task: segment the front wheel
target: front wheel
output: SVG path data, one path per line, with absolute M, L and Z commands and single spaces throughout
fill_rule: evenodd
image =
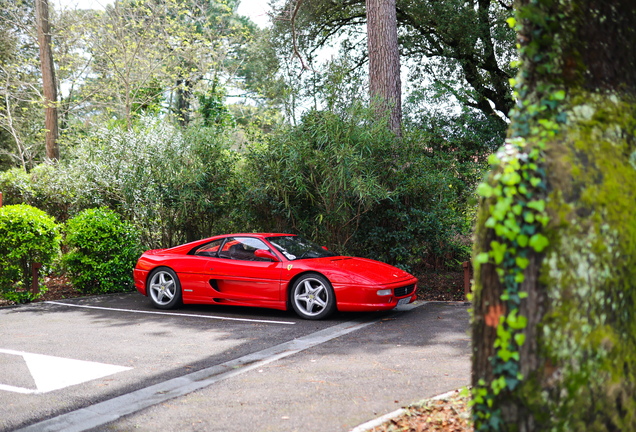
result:
M 176 274 L 172 269 L 165 267 L 161 267 L 154 270 L 148 277 L 149 282 L 148 287 L 149 295 L 154 307 L 161 309 L 171 309 L 180 305 L 182 295 L 180 282 Z
M 291 291 L 292 305 L 297 314 L 303 319 L 316 320 L 325 318 L 334 312 L 336 308 L 336 304 L 335 295 L 329 281 L 322 276 L 314 274 L 309 274 L 299 278 L 293 286 Z

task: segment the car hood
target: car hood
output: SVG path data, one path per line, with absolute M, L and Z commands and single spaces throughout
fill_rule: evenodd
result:
M 398 282 L 413 278 L 410 274 L 396 267 L 377 261 L 368 259 L 351 257 L 333 257 L 320 259 L 326 264 L 328 263 L 332 266 L 346 273 L 355 275 L 373 284 L 386 284 Z

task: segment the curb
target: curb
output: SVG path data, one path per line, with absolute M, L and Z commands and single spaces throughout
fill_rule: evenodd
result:
M 398 417 L 407 412 L 407 408 L 401 408 L 375 419 L 369 421 L 357 426 L 348 432 L 366 432 L 388 421 Z M 415 406 L 422 405 L 425 401 L 443 399 L 447 398 L 460 391 L 460 389 L 457 389 L 428 398 L 423 399 L 420 401 L 408 406 Z

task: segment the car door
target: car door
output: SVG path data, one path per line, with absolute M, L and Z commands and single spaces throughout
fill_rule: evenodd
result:
M 281 283 L 282 262 L 263 259 L 255 256 L 255 250 L 262 249 L 272 252 L 262 240 L 252 237 L 236 237 L 227 238 L 218 254 L 218 258 L 213 258 L 208 261 L 205 271 L 210 280 L 209 282 L 214 291 L 212 296 L 223 299 L 277 301 L 281 299 L 280 287 Z
M 171 260 L 170 265 L 177 273 L 182 286 L 183 298 L 185 302 L 207 302 L 212 294 L 212 288 L 209 282 L 210 279 L 208 270 L 211 266 L 209 265 L 210 259 L 218 256 L 218 252 L 225 239 L 221 238 L 201 245 L 187 254 Z

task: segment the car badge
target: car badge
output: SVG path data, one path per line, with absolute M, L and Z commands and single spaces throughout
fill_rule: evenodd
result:
M 290 263 L 287 267 L 287 270 L 290 271 L 293 267 L 292 263 L 291 265 Z
M 392 274 L 394 275 L 392 276 L 397 278 L 399 276 L 396 274 Z

